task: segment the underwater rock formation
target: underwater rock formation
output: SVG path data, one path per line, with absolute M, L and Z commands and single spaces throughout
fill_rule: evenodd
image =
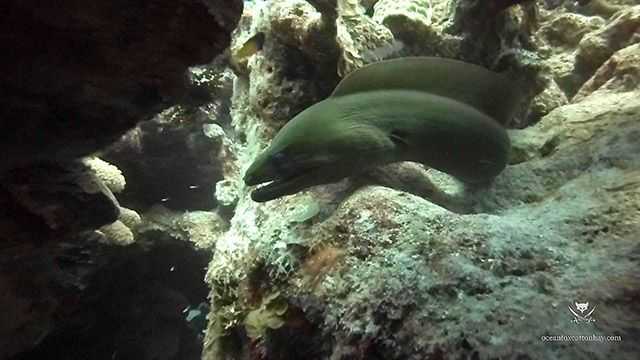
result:
M 557 87 L 564 93 L 575 92 L 578 85 L 578 76 L 574 73 L 575 61 L 574 54 L 581 39 L 587 34 L 604 26 L 605 20 L 599 17 L 589 17 L 574 13 L 541 10 L 541 25 L 536 34 L 535 40 L 539 53 L 546 59 L 545 63 L 548 68 L 547 72 L 555 84 L 551 84 L 546 88 Z
M 142 210 L 159 203 L 177 210 L 203 210 L 216 208 L 215 187 L 211 185 L 222 179 L 226 171 L 225 164 L 233 164 L 234 155 L 228 138 L 220 123 L 226 126 L 224 117 L 218 117 L 198 108 L 172 107 L 151 120 L 142 123 L 103 153 L 102 157 L 118 165 L 126 173 L 129 184 L 118 197 L 123 202 Z
M 355 0 L 338 0 L 338 12 L 339 16 L 336 23 L 337 33 L 336 39 L 341 49 L 341 56 L 338 71 L 339 76 L 343 76 L 371 62 L 379 60 L 366 55 L 378 49 L 392 46 L 394 38 L 393 34 L 389 29 L 365 14 L 365 10 L 360 5 L 359 1 Z
M 515 124 L 524 129 L 509 131 L 514 146 L 510 163 L 489 187 L 465 187 L 443 174 L 411 164 L 397 164 L 377 170 L 400 178 L 397 182 L 367 174 L 264 203 L 250 201 L 249 190 L 233 179 L 237 200 L 228 229 L 218 237 L 206 278 L 211 288 L 211 310 L 202 359 L 427 359 L 432 358 L 633 359 L 640 350 L 633 340 L 638 334 L 639 310 L 636 303 L 640 290 L 637 233 L 640 229 L 640 162 L 638 145 L 640 104 L 637 37 L 632 33 L 591 70 L 575 72 L 575 61 L 583 40 L 615 26 L 629 15 L 613 15 L 609 20 L 544 9 L 534 26 L 517 30 L 504 24 L 523 24 L 529 4 L 511 9 L 493 19 L 470 16 L 491 10 L 473 7 L 486 2 L 458 1 L 453 26 L 429 27 L 422 7 L 409 17 L 411 1 L 388 2 L 381 0 L 345 18 L 345 6 L 353 2 L 340 2 L 335 17 L 338 33 L 354 24 L 340 23 L 348 18 L 370 28 L 387 27 L 394 38 L 403 33 L 404 39 L 425 39 L 427 31 L 450 36 L 459 46 L 439 50 L 486 65 L 504 61 L 517 72 L 533 72 L 541 92 L 533 101 L 530 118 L 524 112 Z M 274 29 L 262 28 L 268 37 L 264 47 L 247 58 L 248 81 L 235 84 L 231 118 L 236 132 L 246 134 L 243 150 L 239 151 L 238 168 L 245 169 L 283 121 L 264 114 L 264 109 L 285 109 L 288 121 L 309 98 L 280 96 L 291 80 L 284 72 L 264 73 L 259 63 L 281 68 L 291 61 L 281 51 L 296 51 L 283 47 Z M 622 341 L 557 344 L 546 342 L 546 337 L 561 334 L 618 336 Z M 375 44 L 337 36 L 343 62 L 346 45 L 352 45 L 352 69 L 363 65 L 362 54 Z M 567 305 L 582 301 L 595 305 L 594 322 L 577 324 Z M 303 6 L 294 1 L 285 1 L 278 8 Z M 314 1 L 325 20 L 333 17 Z M 299 78 L 300 89 L 311 85 Z M 305 10 L 300 16 L 318 16 Z M 233 36 L 247 39 L 241 30 Z M 445 9 L 435 1 L 434 9 Z M 619 14 L 635 11 L 628 7 Z
M 1 64 L 4 70 L 2 75 L 3 91 L 1 111 L 3 140 L 1 169 L 45 159 L 72 159 L 87 155 L 111 143 L 141 120 L 146 119 L 185 96 L 189 85 L 184 72 L 188 66 L 209 62 L 226 47 L 242 6 L 240 1 L 182 0 L 165 3 L 149 0 L 136 3 L 106 3 L 60 2 L 44 4 L 27 1 L 7 1 L 2 4 L 2 12 L 8 18 L 1 26 L 5 48 L 11 51 L 12 56 L 4 57 Z
M 102 157 L 118 165 L 127 176 L 129 186 L 118 196 L 121 201 L 143 211 L 158 203 L 177 210 L 207 210 L 217 207 L 214 184 L 235 169 L 232 168 L 235 156 L 229 136 L 229 109 L 233 83 L 235 76 L 226 66 L 225 57 L 220 55 L 210 64 L 191 68 L 189 72 L 192 79 L 199 86 L 206 89 L 211 99 L 203 104 L 182 104 L 174 106 L 156 115 L 153 119 L 143 122 L 120 138 L 117 142 L 101 153 Z
M 2 174 L 2 191 L 8 195 L 6 207 L 11 208 L 20 208 L 20 211 L 8 211 L 3 220 L 4 227 L 2 234 L 6 242 L 23 241 L 35 243 L 45 243 L 67 235 L 90 230 L 117 220 L 119 213 L 119 206 L 111 190 L 95 172 L 84 163 L 78 162 L 65 165 L 57 164 L 39 164 L 33 167 L 16 169 Z M 26 216 L 18 215 L 22 213 Z
M 633 7 L 625 7 L 606 20 L 599 16 L 590 16 L 567 12 L 559 12 L 555 10 L 541 12 L 542 23 L 537 33 L 538 46 L 541 55 L 547 59 L 546 63 L 554 80 L 570 99 L 593 74 L 615 51 L 637 42 L 638 32 L 638 6 Z
M 247 1 L 238 25 L 241 1 L 185 0 L 163 3 L 147 0 L 138 3 L 82 4 L 35 7 L 11 1 L 0 8 L 15 17 L 0 29 L 11 45 L 24 44 L 16 59 L 27 65 L 6 64 L 3 79 L 10 90 L 1 115 L 21 113 L 23 121 L 4 122 L 7 156 L 0 164 L 3 251 L 0 258 L 0 334 L 0 359 L 193 360 L 319 359 L 392 360 L 516 358 L 527 359 L 637 359 L 640 316 L 639 300 L 640 164 L 640 48 L 635 0 L 545 1 L 491 0 L 309 0 Z M 261 203 L 253 202 L 243 178 L 248 166 L 285 124 L 306 108 L 329 96 L 342 77 L 373 61 L 412 55 L 453 57 L 517 77 L 526 96 L 508 130 L 512 148 L 506 168 L 489 184 L 468 187 L 445 174 L 412 162 L 392 163 L 343 180 Z M 29 57 L 43 41 L 17 42 L 12 31 L 25 34 L 32 22 L 34 31 L 51 33 L 50 58 Z M 613 336 L 609 341 L 552 343 L 548 337 L 558 335 Z M 578 302 L 595 308 L 591 322 L 580 320 L 567 308 Z M 229 49 L 213 63 L 184 72 L 187 66 L 208 61 L 229 45 Z M 121 140 L 101 153 L 94 152 L 117 139 Z
M 130 244 L 141 219 L 137 213 L 120 205 L 113 193 L 123 190 L 125 176 L 116 168 L 94 159 L 82 161 L 116 140 L 140 121 L 148 119 L 177 102 L 191 104 L 210 100 L 205 88 L 186 73 L 189 66 L 209 62 L 227 47 L 243 6 L 241 1 L 198 0 L 117 2 L 94 3 L 71 1 L 42 2 L 3 1 L 0 10 L 5 18 L 0 26 L 5 54 L 2 58 L 0 122 L 2 158 L 0 162 L 0 203 L 3 207 L 0 222 L 0 281 L 3 316 L 0 320 L 0 360 L 36 347 L 44 341 L 55 347 L 48 335 L 77 327 L 82 334 L 82 323 L 91 323 L 94 313 L 83 306 L 91 306 L 95 296 L 108 298 L 107 287 L 114 284 L 100 283 L 101 289 L 86 289 L 94 285 L 93 275 L 112 276 L 110 263 L 129 254 L 144 255 L 136 245 L 113 249 L 103 242 Z M 113 353 L 101 357 L 84 354 L 75 358 L 112 359 Z M 39 357 L 54 358 L 45 350 Z M 56 354 L 67 360 L 75 355 Z M 82 341 L 92 344 L 94 339 L 89 336 Z M 119 255 L 107 255 L 110 250 Z
M 192 243 L 199 249 L 211 250 L 215 249 L 215 243 L 217 239 L 224 231 L 226 224 L 217 212 L 205 211 L 175 212 L 160 205 L 156 205 L 144 214 L 144 221 L 138 230 L 138 232 L 141 236 L 149 238 L 155 235 L 160 234 L 165 237 L 170 237 L 188 243 Z
M 584 81 L 616 51 L 627 46 L 637 42 L 640 35 L 640 5 L 621 10 L 614 15 L 609 21 L 606 26 L 599 29 L 584 36 L 580 41 L 576 55 L 576 71 L 584 76 Z
M 24 269 L 33 271 L 30 277 L 3 279 L 3 294 L 18 294 L 21 306 L 12 312 L 4 313 L 29 322 L 2 322 L 1 329 L 2 359 L 22 360 L 43 359 L 138 359 L 142 360 L 163 359 L 198 360 L 202 348 L 200 328 L 190 326 L 184 310 L 198 304 L 206 298 L 207 289 L 202 282 L 204 267 L 210 255 L 207 251 L 194 252 L 189 243 L 167 239 L 155 239 L 152 248 L 135 244 L 125 247 L 116 247 L 80 239 L 81 241 L 65 243 L 48 249 L 45 261 L 37 262 L 32 260 L 23 264 Z M 8 358 L 7 353 L 17 341 L 23 341 L 22 348 L 29 350 Z M 29 297 L 17 291 L 32 288 L 41 291 L 39 296 Z M 11 332 L 3 332 L 8 324 L 16 326 Z M 32 343 L 33 335 L 39 336 L 38 344 Z M 4 284 L 15 286 L 11 289 Z M 6 316 L 3 320 L 13 320 Z
M 611 56 L 580 89 L 576 95 L 572 100 L 576 102 L 595 92 L 601 91 L 618 91 L 623 92 L 635 89 L 640 86 L 640 43 L 636 43 L 618 51 Z

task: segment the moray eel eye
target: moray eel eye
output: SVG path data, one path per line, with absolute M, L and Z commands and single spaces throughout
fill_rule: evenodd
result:
M 295 171 L 292 163 L 287 155 L 283 152 L 278 152 L 272 156 L 271 161 L 276 172 L 282 177 L 288 177 L 294 175 Z

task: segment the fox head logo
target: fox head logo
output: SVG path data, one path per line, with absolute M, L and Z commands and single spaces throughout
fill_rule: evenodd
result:
M 583 313 L 587 310 L 589 306 L 589 302 L 579 303 L 580 302 L 575 302 L 575 305 L 577 309 L 578 310 L 582 313 Z

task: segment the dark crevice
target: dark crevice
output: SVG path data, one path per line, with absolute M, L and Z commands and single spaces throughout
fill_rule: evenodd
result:
M 193 360 L 200 359 L 202 348 L 202 331 L 206 323 L 205 319 L 208 289 L 204 281 L 205 270 L 210 254 L 193 248 L 190 244 L 172 239 L 160 239 L 149 249 L 136 245 L 124 248 L 116 248 L 95 244 L 91 246 L 66 243 L 63 250 L 50 260 L 56 269 L 55 285 L 56 299 L 63 302 L 55 315 L 56 327 L 36 348 L 16 356 L 11 360 L 49 359 L 80 360 L 90 359 L 99 360 L 129 359 L 150 360 Z M 200 311 L 196 317 L 187 321 L 188 310 Z

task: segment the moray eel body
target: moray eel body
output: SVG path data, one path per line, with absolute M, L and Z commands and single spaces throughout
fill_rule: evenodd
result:
M 515 85 L 504 76 L 475 65 L 450 59 L 426 57 L 415 57 L 383 61 L 369 65 L 350 74 L 339 84 L 330 97 L 308 108 L 296 116 L 281 129 L 268 148 L 257 157 L 246 172 L 244 181 L 249 186 L 267 183 L 254 190 L 250 195 L 254 201 L 262 202 L 293 194 L 312 186 L 334 182 L 374 166 L 400 161 L 416 161 L 447 173 L 465 182 L 486 182 L 499 174 L 506 166 L 510 145 L 509 139 L 501 124 L 510 119 L 517 107 L 520 98 Z

